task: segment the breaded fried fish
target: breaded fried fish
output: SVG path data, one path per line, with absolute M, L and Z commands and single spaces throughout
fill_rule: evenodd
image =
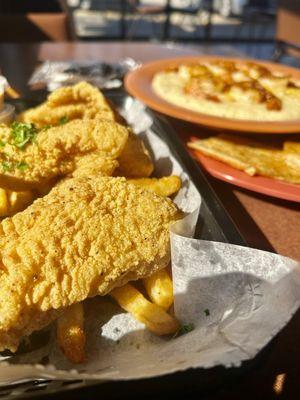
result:
M 51 93 L 45 102 L 38 106 L 25 111 L 20 115 L 19 119 L 26 123 L 33 123 L 36 127 L 41 128 L 48 126 L 55 126 L 59 125 L 63 122 L 78 119 L 105 119 L 126 125 L 126 121 L 111 107 L 99 89 L 86 82 L 81 82 L 76 85 L 60 88 Z M 117 171 L 117 176 L 122 176 L 136 178 L 150 176 L 153 171 L 153 164 L 150 156 L 141 139 L 130 130 L 128 140 L 119 160 L 119 167 Z
M 124 178 L 101 177 L 70 179 L 56 187 L 46 196 L 37 200 L 24 211 L 2 221 L 0 225 L 0 247 L 1 251 L 0 278 L 0 350 L 7 349 L 15 351 L 22 337 L 49 324 L 54 319 L 68 306 L 93 296 L 106 294 L 129 281 L 143 278 L 162 268 L 166 267 L 170 260 L 169 226 L 180 217 L 177 208 L 170 199 L 163 198 L 141 188 L 127 183 Z
M 0 128 L 0 138 L 3 145 L 0 149 L 0 187 L 13 190 L 25 190 L 39 187 L 46 184 L 51 180 L 70 174 L 80 168 L 97 171 L 101 175 L 111 175 L 117 164 L 115 160 L 119 157 L 128 139 L 128 128 L 111 121 L 94 119 L 95 120 L 75 120 L 60 126 L 41 131 L 25 143 L 19 140 L 25 135 L 28 139 L 31 130 L 22 136 L 23 132 L 21 129 L 17 136 L 13 136 L 14 131 L 10 128 L 5 126 Z
M 113 110 L 111 109 L 102 93 L 95 87 L 86 82 L 80 82 L 76 85 L 59 88 L 49 95 L 46 101 L 37 107 L 27 110 L 20 115 L 20 120 L 27 123 L 33 123 L 39 128 L 46 126 L 55 126 L 60 124 L 65 121 L 70 121 L 76 119 L 92 119 L 96 117 L 100 117 L 104 119 L 113 120 L 115 119 Z

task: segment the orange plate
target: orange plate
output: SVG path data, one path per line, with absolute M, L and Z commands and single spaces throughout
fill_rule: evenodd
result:
M 191 63 L 226 59 L 228 60 L 246 62 L 256 62 L 267 67 L 272 71 L 280 72 L 289 74 L 292 78 L 300 79 L 300 70 L 287 66 L 255 60 L 239 58 L 231 58 L 212 56 L 194 56 L 192 57 L 183 57 L 165 60 L 161 60 L 145 64 L 139 68 L 127 74 L 125 78 L 125 87 L 130 94 L 143 102 L 151 108 L 167 115 L 180 119 L 214 128 L 223 129 L 234 131 L 252 133 L 269 133 L 273 134 L 292 133 L 300 133 L 300 120 L 266 122 L 234 119 L 213 116 L 192 111 L 174 105 L 164 100 L 155 94 L 151 85 L 153 77 L 156 73 L 171 67 L 175 67 L 184 63 Z
M 243 188 L 260 193 L 286 200 L 297 202 L 300 202 L 300 185 L 290 183 L 274 179 L 261 176 L 250 176 L 244 172 L 236 169 L 226 164 L 214 159 L 208 157 L 196 150 L 190 150 L 205 169 L 209 173 L 216 178 Z

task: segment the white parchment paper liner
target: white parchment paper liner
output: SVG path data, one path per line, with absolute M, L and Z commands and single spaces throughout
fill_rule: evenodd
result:
M 142 135 L 150 150 L 155 161 L 157 175 L 179 174 L 183 181 L 183 187 L 175 200 L 181 209 L 190 214 L 171 229 L 172 266 L 175 298 L 175 313 L 183 324 L 193 324 L 194 328 L 190 333 L 174 338 L 159 338 L 147 331 L 142 324 L 134 320 L 130 314 L 124 312 L 107 297 L 90 299 L 85 304 L 88 362 L 75 368 L 62 355 L 56 344 L 54 328 L 50 340 L 46 346 L 30 353 L 18 355 L 11 360 L 0 363 L 0 385 L 37 378 L 66 379 L 91 379 L 104 380 L 129 379 L 156 376 L 195 367 L 209 368 L 216 365 L 239 366 L 242 361 L 254 357 L 289 320 L 300 305 L 300 283 L 299 264 L 287 258 L 261 251 L 227 244 L 197 240 L 191 238 L 197 220 L 201 199 L 199 194 L 167 147 L 151 130 L 152 122 L 139 102 L 128 100 L 123 112 L 128 121 L 133 125 L 136 132 Z M 39 364 L 46 356 L 49 362 L 46 366 Z

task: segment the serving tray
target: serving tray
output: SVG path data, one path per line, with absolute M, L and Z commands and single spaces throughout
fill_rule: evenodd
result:
M 43 379 L 17 383 L 4 386 L 0 386 L 0 397 L 4 399 L 36 397 L 44 397 L 53 398 L 60 392 L 66 392 L 63 397 L 72 399 L 81 398 L 93 398 L 97 394 L 110 399 L 123 399 L 151 398 L 155 396 L 158 399 L 174 394 L 191 395 L 196 393 L 202 396 L 239 377 L 258 363 L 262 361 L 270 348 L 270 343 L 254 360 L 244 362 L 240 368 L 231 368 L 217 367 L 209 369 L 195 369 L 168 375 L 162 377 L 132 381 L 104 382 L 78 380 L 70 381 L 54 381 Z M 247 245 L 246 241 L 232 221 L 198 165 L 191 157 L 173 130 L 164 117 L 159 116 L 146 108 L 145 111 L 153 121 L 152 129 L 169 147 L 171 151 L 184 170 L 191 178 L 202 197 L 202 203 L 195 236 L 197 238 L 241 245 Z M 120 90 L 105 93 L 120 111 L 131 98 L 124 92 Z M 17 99 L 12 101 L 18 112 L 38 104 L 37 99 Z

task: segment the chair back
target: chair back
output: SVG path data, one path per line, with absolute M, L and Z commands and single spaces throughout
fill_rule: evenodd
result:
M 0 15 L 0 42 L 29 42 L 52 41 L 67 41 L 71 39 L 67 24 L 67 16 L 63 13 L 29 13 L 27 14 L 14 15 L 8 14 L 4 15 Z
M 29 42 L 52 41 L 66 41 L 73 40 L 75 36 L 72 16 L 66 4 L 66 0 L 31 0 L 27 1 L 13 0 L 0 0 L 0 42 Z
M 288 45 L 299 47 L 299 51 L 291 48 L 290 52 L 296 52 L 299 57 L 300 53 L 300 0 L 280 0 L 279 2 L 277 15 L 276 36 L 276 40 L 284 43 Z

